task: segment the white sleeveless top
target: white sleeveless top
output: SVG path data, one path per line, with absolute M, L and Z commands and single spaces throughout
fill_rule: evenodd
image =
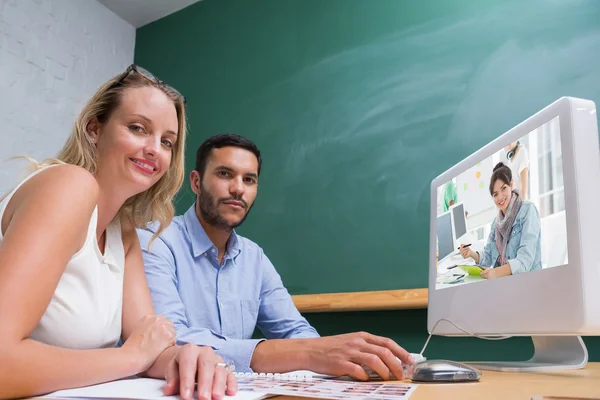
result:
M 59 347 L 77 349 L 91 349 L 115 347 L 120 339 L 123 291 L 124 261 L 125 257 L 120 224 L 117 218 L 106 228 L 106 240 L 104 256 L 98 247 L 96 234 L 97 218 L 97 205 L 90 219 L 85 244 L 69 261 L 50 302 L 43 316 L 29 338 L 34 340 Z M 45 169 L 44 168 L 34 172 L 27 177 L 0 202 L 0 221 L 1 221 L 8 202 L 24 182 Z M 3 239 L 2 231 L 0 228 L 0 247 Z

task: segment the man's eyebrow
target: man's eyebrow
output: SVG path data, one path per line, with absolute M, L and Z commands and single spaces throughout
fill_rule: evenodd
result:
M 234 172 L 236 171 L 232 168 L 224 165 L 222 165 L 217 167 L 214 169 L 220 170 L 224 170 L 230 172 Z M 245 176 L 253 177 L 254 178 L 258 178 L 258 175 L 255 173 L 246 173 Z
M 146 116 L 141 114 L 133 114 L 134 116 L 139 117 L 143 119 L 147 122 L 151 124 L 152 124 L 152 120 Z M 165 133 L 176 137 L 179 136 L 175 132 L 171 130 L 167 130 Z

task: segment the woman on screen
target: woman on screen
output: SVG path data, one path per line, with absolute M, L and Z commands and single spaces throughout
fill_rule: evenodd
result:
M 97 384 L 139 374 L 166 380 L 163 390 L 166 395 L 180 394 L 184 400 L 192 399 L 196 379 L 200 399 L 217 398 L 235 394 L 237 383 L 227 365 L 211 348 L 192 345 L 175 346 L 175 326 L 164 317 L 155 314 L 146 280 L 140 245 L 135 228 L 154 220 L 167 227 L 174 213 L 172 200 L 184 180 L 184 145 L 186 134 L 185 100 L 181 94 L 142 68 L 132 65 L 122 73 L 103 84 L 80 112 L 71 134 L 57 158 L 34 164 L 36 169 L 0 201 L 0 399 L 30 397 L 58 390 Z
M 539 213 L 533 202 L 521 200 L 519 192 L 513 189 L 512 173 L 509 167 L 502 163 L 498 163 L 494 168 L 490 182 L 489 191 L 498 210 L 498 214 L 492 223 L 490 234 L 482 254 L 469 247 L 461 245 L 460 252 L 464 258 L 471 258 L 485 269 L 481 273 L 482 278 L 491 279 L 541 269 L 541 227 Z

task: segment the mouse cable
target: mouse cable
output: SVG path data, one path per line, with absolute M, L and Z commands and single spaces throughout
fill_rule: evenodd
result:
M 436 328 L 440 322 L 444 321 L 449 323 L 459 330 L 469 335 L 474 336 L 481 339 L 490 340 L 502 340 L 507 339 L 513 336 L 483 336 L 471 333 L 459 327 L 454 323 L 448 319 L 442 318 L 437 321 L 433 327 L 431 332 L 424 345 L 420 353 L 418 353 L 422 356 L 431 338 L 434 333 Z

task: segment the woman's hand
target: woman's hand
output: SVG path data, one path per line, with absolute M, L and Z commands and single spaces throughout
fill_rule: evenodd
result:
M 493 279 L 501 277 L 508 276 L 512 274 L 512 271 L 509 263 L 495 268 L 486 268 L 481 272 L 481 276 L 486 279 Z
M 141 356 L 141 371 L 147 370 L 155 361 L 160 354 L 167 348 L 174 345 L 176 340 L 176 334 L 173 323 L 169 321 L 166 317 L 157 315 L 146 315 L 140 321 L 137 327 L 129 336 L 121 348 L 137 354 Z
M 477 257 L 477 253 L 470 247 L 465 247 L 465 246 L 461 244 L 461 245 L 459 248 L 459 250 L 463 258 L 471 258 L 475 259 Z
M 480 274 L 481 277 L 487 279 L 494 279 L 498 277 L 497 274 L 497 272 L 495 268 L 483 268 L 482 272 Z
M 194 392 L 194 385 L 197 380 L 198 400 L 221 400 L 225 394 L 232 396 L 237 393 L 237 380 L 235 376 L 225 365 L 222 358 L 215 353 L 211 347 L 205 346 L 201 347 L 191 344 L 183 345 L 167 366 L 165 374 L 166 384 L 162 392 L 168 396 L 179 393 L 183 400 L 192 400 Z

